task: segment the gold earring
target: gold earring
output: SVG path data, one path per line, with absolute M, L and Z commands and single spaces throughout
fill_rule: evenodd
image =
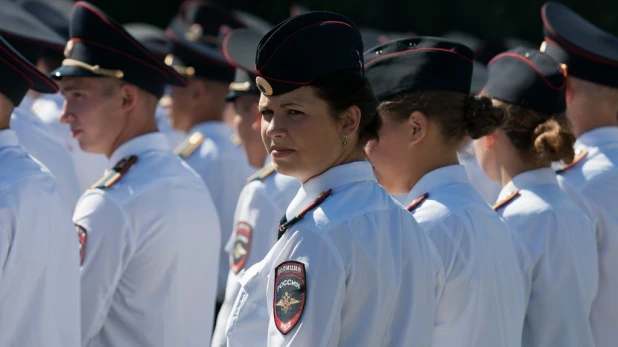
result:
M 348 139 L 346 134 L 345 136 L 344 134 L 342 143 L 344 147 L 347 147 L 348 143 Z

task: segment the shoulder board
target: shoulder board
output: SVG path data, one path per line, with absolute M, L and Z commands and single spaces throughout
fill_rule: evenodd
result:
M 104 189 L 108 188 L 120 180 L 125 173 L 137 162 L 138 158 L 137 156 L 130 156 L 122 159 L 110 170 L 99 180 L 90 187 L 90 189 Z
M 271 162 L 264 167 L 252 175 L 247 179 L 247 182 L 250 182 L 258 180 L 262 180 L 274 173 L 276 171 L 274 166 Z
M 240 146 L 242 143 L 242 142 L 238 133 L 235 132 L 231 134 L 230 137 L 231 142 L 236 146 Z
M 175 148 L 174 152 L 178 155 L 183 158 L 187 158 L 192 155 L 195 151 L 205 141 L 205 137 L 202 133 L 198 132 L 194 132 Z
M 562 167 L 555 171 L 557 174 L 561 174 L 565 172 L 571 168 L 575 166 L 580 162 L 586 157 L 588 153 L 588 149 L 584 149 L 577 152 L 572 162 Z
M 514 200 L 519 196 L 520 196 L 519 190 L 517 190 L 511 193 L 502 200 L 494 205 L 493 206 L 492 208 L 496 211 L 501 208 L 507 205 Z
M 406 208 L 407 210 L 411 212 L 415 210 L 429 195 L 429 193 L 426 193 L 417 198 L 409 204 Z

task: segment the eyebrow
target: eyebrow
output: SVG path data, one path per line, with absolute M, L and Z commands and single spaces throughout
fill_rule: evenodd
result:
M 78 85 L 70 85 L 72 86 L 63 87 L 61 88 L 61 92 L 68 92 L 76 90 L 81 90 L 86 89 L 82 86 Z

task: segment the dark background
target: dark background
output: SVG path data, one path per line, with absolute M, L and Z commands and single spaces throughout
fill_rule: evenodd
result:
M 245 1 L 240 0 L 214 1 L 228 8 L 245 10 L 261 17 L 275 24 L 289 16 L 290 5 L 299 4 L 312 10 L 327 10 L 341 13 L 351 18 L 359 27 L 370 27 L 388 31 L 410 32 L 422 35 L 431 35 L 438 36 L 452 30 L 462 30 L 488 40 L 496 40 L 508 37 L 516 37 L 532 42 L 535 46 L 542 41 L 542 25 L 540 17 L 540 9 L 544 1 L 528 0 L 422 0 L 304 0 L 300 1 L 266 0 Z M 90 0 L 121 23 L 136 22 L 144 22 L 165 27 L 177 9 L 182 0 Z M 614 34 L 618 34 L 618 0 L 563 0 L 562 2 L 602 28 Z

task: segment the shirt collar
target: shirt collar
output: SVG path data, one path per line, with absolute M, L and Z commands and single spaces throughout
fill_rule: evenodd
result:
M 417 198 L 426 193 L 432 194 L 431 192 L 440 187 L 448 184 L 459 183 L 469 184 L 469 180 L 465 171 L 465 168 L 461 165 L 450 165 L 436 169 L 426 174 L 417 182 L 409 193 L 405 201 L 408 205 Z
M 208 122 L 203 122 L 196 125 L 190 130 L 189 135 L 195 132 L 199 132 L 206 136 L 206 137 L 213 136 L 221 134 L 229 134 L 232 130 L 222 121 L 206 121 Z
M 337 166 L 328 170 L 322 174 L 311 179 L 301 186 L 297 194 L 288 207 L 286 211 L 286 218 L 289 220 L 309 205 L 318 197 L 320 193 L 333 189 L 335 195 L 338 187 L 352 183 L 366 181 L 375 181 L 375 177 L 371 165 L 366 161 L 357 161 Z
M 139 155 L 147 151 L 153 150 L 166 151 L 172 151 L 165 135 L 159 132 L 153 132 L 133 138 L 116 149 L 109 160 L 109 166 L 110 168 L 116 165 L 119 161 L 128 156 L 133 155 Z
M 517 175 L 508 183 L 503 187 L 496 201 L 500 201 L 518 190 L 529 189 L 532 187 L 540 185 L 558 184 L 555 172 L 552 168 L 542 168 L 524 172 Z
M 618 127 L 614 126 L 607 126 L 594 129 L 581 134 L 577 140 L 578 143 L 584 145 L 588 147 L 600 147 L 605 145 L 618 144 Z
M 19 143 L 17 135 L 14 130 L 10 129 L 3 129 L 5 130 L 0 130 L 0 147 L 14 147 L 19 146 Z

